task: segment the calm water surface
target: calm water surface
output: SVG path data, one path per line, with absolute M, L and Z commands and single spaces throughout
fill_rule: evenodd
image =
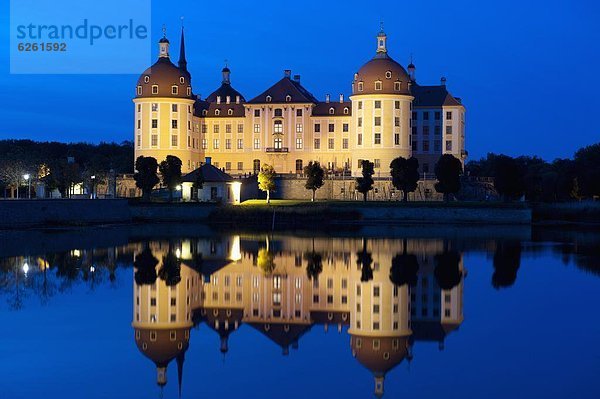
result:
M 438 397 L 451 398 L 600 397 L 600 233 L 521 228 L 483 229 L 366 228 L 356 232 L 318 233 L 263 233 L 217 232 L 203 226 L 161 225 L 44 231 L 0 232 L 0 398 L 199 398 L 226 397 L 299 398 Z

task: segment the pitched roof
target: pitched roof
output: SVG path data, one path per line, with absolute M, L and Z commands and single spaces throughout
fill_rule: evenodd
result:
M 234 181 L 233 177 L 212 165 L 208 164 L 203 164 L 203 165 L 183 177 L 182 181 L 185 182 L 191 183 L 195 182 L 199 173 L 201 173 L 203 177 L 204 182 L 208 182 L 212 183 L 217 182 L 223 182 L 225 183 Z
M 345 101 L 343 102 L 320 102 L 316 104 L 312 111 L 312 116 L 350 116 L 352 113 L 352 105 L 350 101 Z M 344 109 L 347 109 L 347 113 L 344 113 Z M 331 109 L 333 109 L 333 113 L 331 113 Z
M 432 86 L 420 86 L 414 82 L 410 90 L 415 98 L 413 104 L 418 107 L 425 107 L 432 106 L 430 107 L 453 106 L 462 106 L 461 102 L 451 95 L 447 90 L 446 85 Z
M 294 103 L 318 103 L 317 99 L 297 81 L 293 80 L 286 76 L 262 93 L 248 102 L 251 103 L 260 104 L 267 103 L 267 96 L 271 97 L 270 103 L 285 103 L 289 102 Z M 286 101 L 287 95 L 291 96 L 290 101 Z
M 232 87 L 230 83 L 222 83 L 220 87 L 206 98 L 205 101 L 211 102 L 217 102 L 217 97 L 221 97 L 221 102 L 225 102 L 227 97 L 229 96 L 231 102 L 235 102 L 238 95 L 240 98 L 240 102 L 245 102 L 244 96 Z

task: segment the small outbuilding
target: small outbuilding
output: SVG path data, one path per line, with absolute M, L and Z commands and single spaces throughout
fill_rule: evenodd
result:
M 207 162 L 195 170 L 184 176 L 182 182 L 182 200 L 185 202 L 195 201 L 202 202 L 215 202 L 227 204 L 240 204 L 241 182 L 235 180 L 232 176 L 217 168 Z M 202 182 L 202 188 L 195 188 L 198 182 Z

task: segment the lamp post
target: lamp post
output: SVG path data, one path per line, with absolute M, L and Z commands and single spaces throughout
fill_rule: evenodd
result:
M 96 176 L 94 175 L 91 176 L 92 189 L 91 198 L 94 199 L 95 197 L 95 180 Z
M 24 174 L 23 177 L 27 182 L 28 184 L 28 198 L 31 199 L 31 181 L 30 177 L 32 177 L 28 174 Z

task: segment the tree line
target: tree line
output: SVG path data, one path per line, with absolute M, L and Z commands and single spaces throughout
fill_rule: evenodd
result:
M 95 177 L 96 184 L 103 181 L 111 174 L 124 174 L 133 173 L 133 143 L 128 141 L 120 143 L 103 143 L 97 144 L 81 143 L 37 142 L 30 140 L 0 140 L 0 188 L 5 196 L 15 196 L 17 190 L 24 185 L 24 175 L 29 175 L 32 181 L 43 182 L 48 191 L 58 189 L 63 196 L 68 196 L 70 187 L 77 184 L 90 184 L 91 176 Z

